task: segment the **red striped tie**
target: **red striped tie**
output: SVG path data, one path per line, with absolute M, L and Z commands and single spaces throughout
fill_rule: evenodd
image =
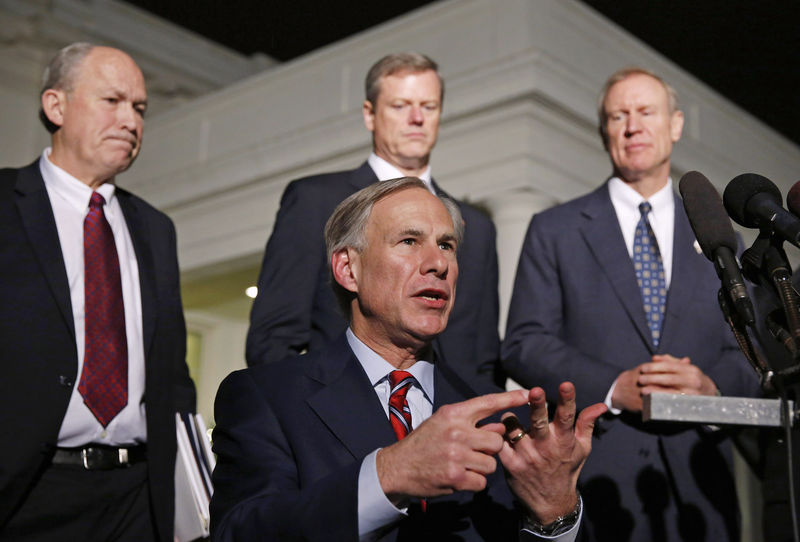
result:
M 112 230 L 105 217 L 103 209 L 104 197 L 93 191 L 90 202 L 90 208 L 84 222 L 85 312 L 85 354 L 83 368 L 78 389 L 86 404 L 104 428 L 128 403 L 128 365 L 126 332 L 119 262 Z
M 391 387 L 391 392 L 389 400 L 389 416 L 392 427 L 397 437 L 398 441 L 406 437 L 413 429 L 411 412 L 407 400 L 407 393 L 416 379 L 407 371 L 396 370 L 389 373 L 389 380 Z M 421 498 L 419 502 L 422 512 L 426 512 L 427 508 L 427 501 Z
M 396 370 L 389 373 L 389 380 L 391 387 L 391 393 L 389 401 L 389 415 L 391 424 L 398 440 L 402 440 L 413 429 L 411 413 L 407 400 L 407 393 L 414 381 L 414 377 L 409 373 L 405 371 Z

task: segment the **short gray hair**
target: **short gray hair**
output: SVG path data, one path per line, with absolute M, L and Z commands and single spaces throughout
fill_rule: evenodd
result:
M 631 66 L 619 70 L 613 73 L 606 81 L 598 97 L 597 105 L 598 123 L 599 130 L 604 146 L 607 145 L 607 137 L 608 137 L 606 125 L 608 117 L 604 107 L 604 104 L 609 92 L 614 85 L 634 75 L 644 75 L 652 78 L 659 82 L 667 93 L 669 113 L 671 115 L 678 110 L 678 96 L 676 90 L 657 74 L 645 68 L 635 66 Z
M 331 258 L 334 253 L 349 247 L 360 253 L 367 247 L 366 227 L 373 207 L 376 203 L 394 193 L 413 188 L 429 189 L 423 181 L 415 177 L 403 177 L 391 180 L 376 182 L 353 194 L 339 204 L 325 225 L 324 234 L 331 284 L 340 307 L 349 320 L 351 316 L 350 304 L 355 295 L 337 283 L 330 268 Z M 461 244 L 464 233 L 464 226 L 462 217 L 456 202 L 447 196 L 435 195 L 444 205 L 452 219 L 457 245 Z
M 40 96 L 50 89 L 62 90 L 68 93 L 73 90 L 77 69 L 96 45 L 85 42 L 75 42 L 61 49 L 51 60 L 46 67 L 43 74 Z M 48 119 L 41 107 L 39 113 L 40 121 L 51 134 L 56 132 L 60 128 Z
M 416 73 L 431 70 L 436 74 L 440 85 L 440 102 L 443 102 L 444 94 L 444 82 L 438 71 L 438 64 L 426 55 L 415 52 L 405 52 L 386 55 L 376 62 L 368 71 L 365 81 L 365 97 L 372 105 L 374 110 L 380 91 L 381 78 L 397 73 L 404 72 Z

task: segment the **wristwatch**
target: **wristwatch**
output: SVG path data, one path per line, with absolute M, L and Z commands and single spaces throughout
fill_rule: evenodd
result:
M 526 514 L 523 519 L 523 528 L 530 531 L 539 536 L 552 537 L 565 533 L 574 527 L 580 517 L 582 509 L 582 498 L 578 492 L 578 500 L 574 509 L 566 515 L 557 517 L 554 521 L 543 525 Z

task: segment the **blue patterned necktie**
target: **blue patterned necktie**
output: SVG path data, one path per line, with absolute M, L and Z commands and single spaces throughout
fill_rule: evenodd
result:
M 647 217 L 651 209 L 650 203 L 644 202 L 639 205 L 641 217 L 637 225 L 634 238 L 633 253 L 633 260 L 636 276 L 642 295 L 645 313 L 652 337 L 654 346 L 658 347 L 666 302 L 666 284 L 663 264 L 656 239 Z

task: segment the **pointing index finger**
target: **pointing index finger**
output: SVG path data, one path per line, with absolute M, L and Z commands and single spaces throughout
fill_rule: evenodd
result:
M 528 394 L 526 390 L 514 390 L 506 392 L 495 393 L 484 395 L 467 400 L 460 404 L 466 416 L 473 424 L 496 413 L 502 411 L 512 408 L 522 406 L 528 403 Z

